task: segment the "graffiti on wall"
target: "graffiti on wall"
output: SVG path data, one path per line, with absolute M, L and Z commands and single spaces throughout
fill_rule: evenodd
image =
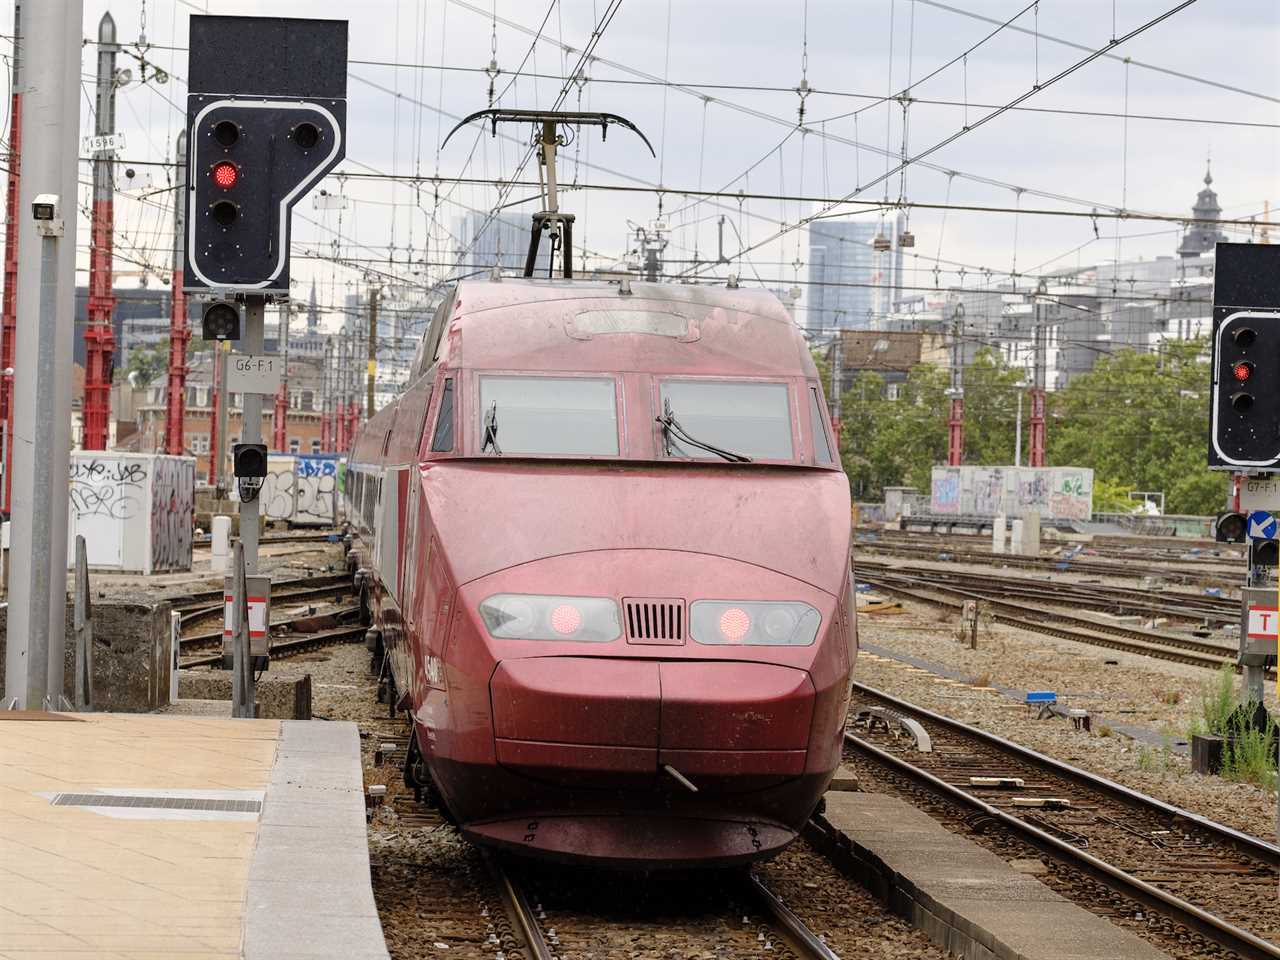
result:
M 935 467 L 932 474 L 931 511 L 938 514 L 985 516 L 1003 515 L 1014 517 L 1037 511 L 1045 519 L 1088 519 L 1092 512 L 1092 470 L 1084 468 L 965 467 Z
M 284 520 L 293 523 L 331 525 L 335 519 L 338 472 L 338 462 L 333 458 L 298 456 L 272 456 L 269 461 L 268 472 L 260 496 L 264 512 L 269 519 Z
M 189 570 L 192 562 L 192 534 L 194 518 L 194 461 L 184 458 L 159 457 L 155 459 L 151 506 L 151 554 L 153 571 Z
M 944 514 L 956 514 L 961 512 L 961 477 L 959 469 L 945 468 L 935 468 L 931 477 L 932 512 Z
M 148 473 L 145 463 L 108 457 L 72 458 L 69 474 L 69 502 L 72 519 L 95 517 L 119 521 L 133 520 L 142 514 Z

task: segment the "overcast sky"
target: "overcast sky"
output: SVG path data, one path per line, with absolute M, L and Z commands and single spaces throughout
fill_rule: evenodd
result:
M 739 223 L 746 244 L 755 244 L 821 208 L 817 202 L 745 201 L 690 201 L 678 192 L 696 187 L 841 198 L 885 172 L 885 147 L 896 156 L 903 150 L 902 107 L 871 100 L 912 84 L 912 97 L 958 104 L 911 104 L 906 155 L 917 154 L 1088 55 L 1053 38 L 1096 49 L 1173 7 L 1175 0 L 1043 0 L 1015 21 L 1031 34 L 1005 29 L 926 83 L 918 80 L 982 40 L 995 26 L 965 13 L 1004 21 L 1026 5 L 1025 0 L 812 0 L 692 0 L 625 0 L 596 47 L 583 89 L 572 88 L 563 107 L 610 111 L 634 120 L 659 150 L 655 160 L 634 137 L 615 130 L 604 143 L 590 130 L 561 156 L 563 182 L 665 186 L 664 209 L 671 225 L 670 261 L 715 254 L 715 221 L 723 212 Z M 1211 153 L 1215 187 L 1227 217 L 1245 217 L 1280 208 L 1280 9 L 1274 0 L 1200 0 L 1117 49 L 1117 59 L 1099 59 L 1031 97 L 1022 106 L 1110 114 L 1105 116 L 1010 110 L 928 157 L 942 171 L 915 164 L 889 181 L 888 200 L 1061 210 L 1112 209 L 1188 215 Z M 518 79 L 500 102 L 518 107 L 551 106 L 577 56 L 563 52 L 560 42 L 582 49 L 609 0 L 559 0 L 536 44 L 532 41 L 551 0 L 498 0 L 495 55 L 492 0 L 220 0 L 218 14 L 351 17 L 347 171 L 500 178 L 513 174 L 521 146 L 468 129 L 437 150 L 451 118 L 487 107 L 488 78 L 480 72 L 442 72 L 438 66 L 483 68 L 496 57 L 500 93 L 533 45 L 523 71 L 550 79 Z M 932 285 L 937 256 L 944 286 L 985 267 L 998 273 L 1173 254 L 1180 227 L 1137 220 L 1117 223 L 1076 218 L 914 209 L 909 223 L 918 240 L 908 282 Z M 498 194 L 491 185 L 441 185 L 439 206 L 432 188 L 365 179 L 324 185 L 347 196 L 339 251 L 344 258 L 377 260 L 391 274 L 423 281 L 420 265 L 450 256 L 455 221 L 468 208 L 488 211 Z M 85 1 L 85 36 L 96 36 L 98 19 L 109 8 L 125 44 L 137 42 L 143 9 L 152 59 L 174 75 L 167 85 L 139 84 L 139 64 L 121 55 L 135 82 L 120 91 L 117 115 L 128 161 L 167 160 L 184 117 L 186 52 L 188 17 L 205 5 L 179 0 Z M 119 253 L 167 272 L 171 242 L 171 194 L 148 192 L 166 186 L 166 168 L 137 165 L 116 212 Z M 570 193 L 563 206 L 578 215 L 577 241 L 609 262 L 626 252 L 628 220 L 646 224 L 659 214 L 656 193 Z M 806 277 L 807 234 L 794 229 L 737 260 L 732 269 L 782 288 Z M 308 198 L 297 207 L 294 249 L 333 252 L 338 212 L 314 210 Z M 336 303 L 360 281 L 357 272 L 321 261 L 294 259 L 295 280 L 319 280 L 324 303 Z M 781 92 L 700 87 L 703 96 L 657 83 L 609 84 L 641 74 L 679 83 L 779 87 Z M 806 35 L 809 135 L 794 132 Z M 86 46 L 81 126 L 88 134 L 95 50 Z M 887 196 L 882 183 L 857 195 L 874 202 Z M 432 280 L 449 271 L 428 267 Z M 874 206 L 856 215 L 878 218 Z

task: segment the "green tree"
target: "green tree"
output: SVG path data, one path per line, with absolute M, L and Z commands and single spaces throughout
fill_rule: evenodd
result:
M 964 400 L 964 463 L 985 465 L 1004 465 L 1013 463 L 1016 441 L 1017 406 L 1019 389 L 1015 386 L 1021 379 L 1022 371 L 1008 366 L 1004 358 L 997 350 L 983 349 L 977 353 L 972 364 L 963 371 Z
M 1206 469 L 1210 372 L 1203 341 L 1164 343 L 1157 354 L 1126 349 L 1099 360 L 1092 371 L 1074 378 L 1068 386 L 1050 397 L 1049 462 L 1092 467 L 1098 480 L 1132 490 L 1164 491 L 1167 513 L 1208 514 L 1221 509 L 1225 493 L 1224 475 Z
M 132 377 L 135 384 L 140 388 L 149 386 L 152 382 L 166 373 L 169 359 L 169 341 L 167 337 L 148 347 L 137 347 L 130 350 L 128 360 L 124 368 L 123 375 L 127 378 Z

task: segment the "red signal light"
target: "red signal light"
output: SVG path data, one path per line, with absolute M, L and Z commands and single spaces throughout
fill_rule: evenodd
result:
M 238 169 L 235 164 L 228 161 L 223 161 L 214 165 L 211 175 L 214 182 L 217 186 L 227 190 L 232 187 L 238 182 Z
M 1234 364 L 1232 370 L 1232 374 L 1236 381 L 1242 383 L 1250 379 L 1254 369 L 1254 365 L 1249 361 L 1241 361 Z

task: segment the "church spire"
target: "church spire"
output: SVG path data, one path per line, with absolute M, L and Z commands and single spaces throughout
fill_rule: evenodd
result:
M 1179 257 L 1190 258 L 1212 253 L 1217 243 L 1228 240 L 1226 236 L 1219 230 L 1217 224 L 1204 222 L 1221 219 L 1222 209 L 1218 201 L 1217 194 L 1212 188 L 1211 160 L 1206 159 L 1206 170 L 1203 181 L 1204 187 L 1199 192 L 1192 210 L 1195 222 L 1189 224 L 1178 250 Z
M 318 327 L 318 310 L 315 279 L 313 279 L 311 287 L 307 317 L 307 327 L 308 333 L 315 333 Z

